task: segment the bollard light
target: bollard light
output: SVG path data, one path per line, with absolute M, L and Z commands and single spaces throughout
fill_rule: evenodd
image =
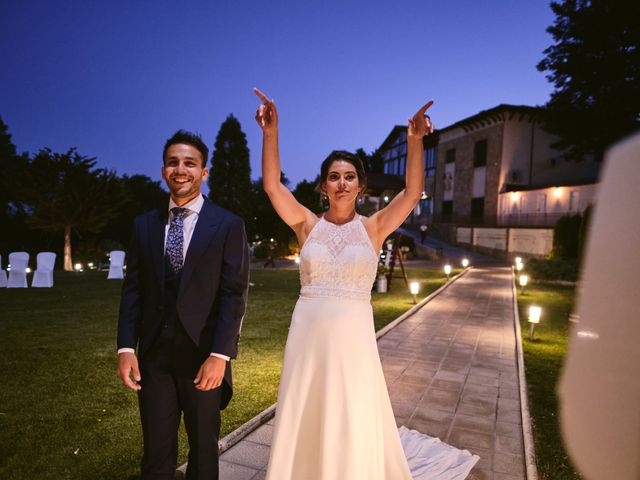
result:
M 529 306 L 529 313 L 528 320 L 530 323 L 529 340 L 534 340 L 534 335 L 535 325 L 539 323 L 542 313 L 542 308 L 538 306 Z
M 451 265 L 447 264 L 444 267 L 444 271 L 447 276 L 447 280 L 449 280 L 449 277 L 451 273 L 452 268 Z
M 388 196 L 384 196 L 384 201 L 385 203 L 389 201 L 389 197 Z
M 466 258 L 465 257 L 462 261 L 462 264 L 463 268 L 467 268 L 469 265 L 469 260 Z
M 523 270 L 524 266 L 525 265 L 521 262 L 517 263 L 516 264 L 516 270 L 519 272 Z
M 521 263 L 522 263 L 522 257 L 518 257 L 520 256 L 516 257 L 515 258 L 515 262 L 516 264 Z
M 294 260 L 296 264 L 300 264 L 300 259 L 299 255 L 296 255 Z
M 74 269 L 77 271 L 82 271 L 82 265 L 81 263 L 77 263 L 74 265 Z
M 26 273 L 31 273 L 31 268 L 29 267 L 26 268 Z
M 519 284 L 521 287 L 521 294 L 525 293 L 524 292 L 524 288 L 528 283 L 528 277 L 526 274 L 522 274 L 519 278 Z
M 88 265 L 88 266 L 91 270 L 92 268 L 93 270 L 94 264 L 93 262 L 89 262 Z
M 410 292 L 412 295 L 414 304 L 418 303 L 417 302 L 417 295 L 419 292 L 419 282 L 411 282 L 410 285 Z

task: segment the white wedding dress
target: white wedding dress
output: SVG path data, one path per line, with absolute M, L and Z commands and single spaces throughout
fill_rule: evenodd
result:
M 312 229 L 300 253 L 301 293 L 294 310 L 286 345 L 267 475 L 267 480 L 400 480 L 421 479 L 455 480 L 465 478 L 479 458 L 466 451 L 459 450 L 436 439 L 402 427 L 397 429 L 378 354 L 370 298 L 371 288 L 376 275 L 378 257 L 359 215 L 353 221 L 338 226 L 321 218 Z

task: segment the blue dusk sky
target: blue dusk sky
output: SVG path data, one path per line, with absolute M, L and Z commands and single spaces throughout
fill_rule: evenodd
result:
M 162 144 L 177 129 L 184 128 L 201 134 L 211 149 L 221 123 L 230 113 L 239 119 L 249 143 L 253 179 L 260 176 L 261 133 L 253 118 L 258 102 L 251 89 L 256 85 L 276 100 L 280 115 L 280 143 L 282 168 L 292 182 L 315 178 L 321 161 L 332 149 L 375 151 L 395 124 L 403 124 L 426 99 L 436 100 L 429 114 L 438 128 L 499 104 L 543 105 L 553 88 L 535 67 L 552 41 L 546 30 L 554 18 L 547 0 L 429 1 L 263 1 L 25 0 L 2 2 L 0 9 L 0 113 L 19 151 L 37 152 L 43 146 L 62 152 L 74 145 L 82 155 L 97 157 L 99 166 L 115 169 L 119 174 L 145 174 L 160 181 Z

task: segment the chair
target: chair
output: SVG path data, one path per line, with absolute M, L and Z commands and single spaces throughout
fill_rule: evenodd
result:
M 124 279 L 124 273 L 123 268 L 124 264 L 125 252 L 120 250 L 115 250 L 110 252 L 110 264 L 109 268 L 108 279 Z
M 53 286 L 53 272 L 56 256 L 56 254 L 52 252 L 40 252 L 37 256 L 37 266 L 32 281 L 31 287 L 42 287 L 49 288 Z
M 29 254 L 26 252 L 13 252 L 9 254 L 9 263 L 11 268 L 9 272 L 7 288 L 28 288 L 26 270 L 29 259 Z
M 6 288 L 7 286 L 7 273 L 3 268 L 2 270 L 1 254 L 0 256 L 0 288 Z

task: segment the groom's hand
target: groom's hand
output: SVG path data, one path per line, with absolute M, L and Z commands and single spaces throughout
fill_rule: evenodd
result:
M 226 360 L 215 356 L 209 356 L 202 365 L 199 370 L 194 381 L 197 390 L 206 391 L 219 387 L 221 384 L 223 379 L 226 366 Z
M 118 363 L 117 374 L 125 386 L 135 391 L 141 390 L 139 383 L 141 379 L 137 358 L 135 354 L 136 353 L 124 352 L 118 354 Z

